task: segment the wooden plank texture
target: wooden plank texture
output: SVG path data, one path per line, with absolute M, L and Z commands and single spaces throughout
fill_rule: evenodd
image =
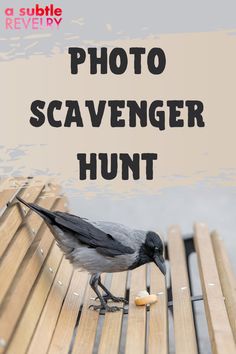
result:
M 53 243 L 54 239 L 49 229 L 44 224 L 44 229 L 41 240 L 38 244 L 34 251 L 31 255 L 23 271 L 18 275 L 14 285 L 7 297 L 7 300 L 0 312 L 0 332 L 3 336 L 6 342 L 8 342 L 11 335 L 22 311 L 27 300 L 31 290 L 51 247 Z M 60 199 L 55 203 L 55 207 L 63 211 L 65 201 L 64 199 Z M 53 202 L 54 198 L 55 197 L 51 197 Z
M 134 302 L 137 293 L 143 290 L 146 290 L 146 266 L 143 266 L 131 271 L 131 280 L 129 302 L 129 308 L 128 325 L 127 332 L 125 354 L 143 354 L 145 351 L 146 324 L 146 306 L 136 306 Z
M 43 267 L 42 271 L 35 286 L 22 315 L 15 331 L 14 336 L 11 341 L 8 349 L 7 354 L 17 353 L 18 354 L 25 354 L 29 345 L 31 339 L 41 314 L 43 308 L 50 290 L 59 266 L 62 259 L 62 254 L 55 242 L 47 260 Z
M 222 288 L 223 294 L 225 298 L 225 302 L 228 315 L 233 333 L 235 341 L 236 343 L 236 277 L 233 271 L 232 266 L 226 251 L 225 245 L 223 241 L 220 237 L 216 231 L 211 234 L 212 243 L 219 275 Z
M 165 278 L 156 265 L 152 263 L 150 266 L 150 293 L 158 295 L 158 302 L 155 304 L 150 306 L 149 334 L 148 339 L 148 354 L 168 354 L 168 322 L 167 299 L 167 294 L 166 283 Z
M 17 230 L 22 222 L 22 215 L 18 205 L 14 204 L 8 208 L 1 219 L 0 228 L 0 260 L 10 243 Z M 30 202 L 34 202 L 39 195 L 43 188 L 43 186 L 31 186 L 30 186 L 22 190 L 21 195 L 22 198 Z M 29 213 L 29 209 L 24 207 L 23 211 L 24 211 L 25 216 Z
M 44 220 L 35 213 L 31 213 L 27 218 L 27 223 L 32 232 L 31 234 L 25 224 L 17 232 L 16 236 L 13 241 L 11 245 L 10 249 L 3 258 L 0 265 L 0 285 L 1 283 L 0 292 L 0 303 L 2 302 L 4 297 L 10 286 L 26 254 L 42 224 Z M 55 197 L 51 197 L 44 199 L 39 199 L 38 204 L 49 209 L 51 208 L 55 200 Z
M 65 354 L 69 352 L 70 345 L 72 338 L 78 315 L 83 299 L 85 290 L 88 282 L 88 274 L 85 272 L 79 272 L 75 270 L 73 275 L 69 289 L 65 299 L 63 305 L 56 327 L 51 343 L 48 354 Z
M 0 215 L 2 215 L 2 211 L 5 207 L 6 209 L 7 204 L 21 188 L 17 183 L 18 182 L 14 179 L 10 179 L 12 180 L 7 179 L 7 180 L 1 182 L 0 187 Z M 22 181 L 23 183 L 23 178 Z
M 96 295 L 89 285 L 85 293 L 84 301 L 80 320 L 78 326 L 73 348 L 72 354 L 89 354 L 93 353 L 93 349 L 96 335 L 98 319 L 99 319 L 99 312 L 89 309 L 89 305 L 94 304 L 94 300 L 91 299 Z M 104 278 L 102 275 L 102 282 Z
M 223 354 L 236 354 L 236 348 L 225 305 L 218 273 L 212 244 L 207 226 L 203 223 L 199 223 L 195 225 L 195 235 L 194 240 L 197 253 L 201 280 L 203 292 L 206 314 L 210 336 L 212 349 L 212 353 Z
M 67 259 L 64 258 L 60 266 L 51 289 L 42 313 L 31 342 L 28 350 L 28 354 L 44 354 L 47 352 L 57 321 L 62 305 L 64 298 L 71 280 L 72 270 L 73 272 L 72 266 Z
M 0 332 L 7 343 L 10 337 L 13 332 L 24 306 L 27 301 L 30 292 L 47 254 L 53 241 L 53 237 L 51 235 L 49 230 L 46 230 L 43 236 L 42 240 L 29 261 L 29 262 L 17 284 L 8 296 L 5 304 L 3 304 L 3 307 L 0 313 Z M 41 254 L 41 249 L 43 249 L 45 253 Z
M 116 354 L 119 350 L 119 346 L 121 330 L 123 311 L 112 313 L 106 313 L 102 331 L 99 347 L 98 354 L 108 354 L 112 353 Z M 113 273 L 112 278 L 110 292 L 116 296 L 123 297 L 125 296 L 127 272 L 123 272 L 121 273 Z M 121 304 L 109 303 L 109 305 L 124 306 Z
M 171 271 L 171 276 L 173 300 L 174 328 L 176 354 L 197 354 L 197 346 L 194 323 L 190 294 L 189 280 L 188 277 L 186 259 L 183 241 L 181 237 L 181 233 L 178 226 L 172 226 L 168 232 L 168 246 Z

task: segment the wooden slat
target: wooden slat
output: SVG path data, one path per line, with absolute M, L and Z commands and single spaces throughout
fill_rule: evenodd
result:
M 49 229 L 45 226 L 45 231 L 43 232 L 41 241 L 38 244 L 35 250 L 32 254 L 25 268 L 22 273 L 18 276 L 16 280 L 13 288 L 10 293 L 7 297 L 7 300 L 0 312 L 0 332 L 4 338 L 5 342 L 8 342 L 21 313 L 40 270 L 49 251 L 54 239 Z M 55 205 L 56 208 L 63 210 L 65 200 L 61 198 Z
M 19 208 L 16 204 L 9 207 L 4 214 L 1 220 L 0 227 L 0 260 L 3 255 L 20 225 L 22 222 L 22 216 L 20 212 Z M 22 190 L 21 197 L 26 200 L 30 202 L 34 202 L 39 195 L 43 188 L 43 184 L 42 186 L 30 186 Z M 27 215 L 30 209 L 25 208 L 25 215 Z
M 101 336 L 98 353 L 101 354 L 108 354 L 112 353 L 116 354 L 119 350 L 119 345 L 121 330 L 123 311 L 112 313 L 106 313 Z M 110 292 L 116 296 L 123 297 L 125 296 L 126 282 L 127 275 L 126 271 L 121 273 L 114 273 L 112 277 L 111 287 Z M 114 305 L 121 306 L 121 304 L 109 303 L 110 306 Z
M 21 188 L 20 185 L 22 185 L 22 184 L 24 180 L 22 179 L 19 181 L 16 180 L 18 179 L 8 179 L 3 181 L 2 181 L 0 185 L 0 215 L 2 215 L 2 211 L 6 206 L 7 204 Z
M 236 277 L 233 271 L 232 266 L 226 251 L 225 245 L 223 241 L 219 236 L 217 232 L 213 232 L 211 235 L 212 243 L 219 275 L 222 288 L 223 294 L 225 298 L 225 302 L 228 315 L 233 333 L 235 341 L 236 343 Z
M 25 354 L 30 341 L 36 326 L 46 300 L 59 266 L 62 259 L 62 253 L 55 242 L 46 262 L 43 267 L 42 271 L 35 286 L 22 315 L 19 323 L 15 331 L 14 336 L 7 351 L 7 354 L 17 353 L 18 354 Z
M 65 354 L 69 352 L 70 345 L 72 338 L 73 333 L 76 323 L 80 307 L 82 303 L 85 290 L 87 285 L 88 279 L 88 274 L 85 272 L 79 272 L 75 270 L 72 278 L 71 283 L 62 308 L 51 343 L 50 348 L 47 354 Z
M 32 241 L 32 239 L 28 232 L 26 228 L 22 228 L 17 235 L 16 240 L 14 244 L 13 252 L 8 252 L 8 253 L 2 262 L 0 268 L 0 285 L 1 283 L 0 292 L 0 304 L 3 300 L 3 299 L 7 292 L 18 269 L 20 264 L 25 256 L 28 246 Z
M 12 243 L 9 251 L 2 260 L 0 267 L 0 285 L 1 283 L 0 292 L 0 303 L 2 302 L 5 295 L 10 286 L 12 281 L 18 270 L 20 265 L 33 241 L 35 236 L 43 223 L 43 220 L 35 213 L 31 213 L 27 218 L 27 223 L 33 232 L 33 234 L 30 234 L 26 226 L 23 226 L 17 233 L 15 238 Z M 39 204 L 45 207 L 50 209 L 55 201 L 55 197 L 48 198 L 39 200 Z
M 129 302 L 129 307 L 128 326 L 127 331 L 126 346 L 125 350 L 126 354 L 143 354 L 145 351 L 145 345 L 146 323 L 146 306 L 136 306 L 134 302 L 136 296 L 139 291 L 146 290 L 146 266 L 141 266 L 131 272 L 131 280 Z
M 0 180 L 0 210 L 5 207 L 7 203 L 15 193 L 16 189 L 18 189 L 15 185 L 13 188 L 13 183 L 8 182 L 7 184 L 4 180 Z
M 51 245 L 53 241 L 53 236 L 51 236 L 50 231 L 46 230 L 40 243 L 34 253 L 22 275 L 19 279 L 17 285 L 10 294 L 7 298 L 6 304 L 3 304 L 3 308 L 0 314 L 0 332 L 6 342 L 8 342 L 11 335 L 18 320 L 22 310 L 27 300 L 29 294 L 36 278 L 46 257 Z M 41 249 L 43 249 L 45 253 L 41 254 Z
M 197 354 L 197 346 L 193 315 L 190 295 L 190 291 L 185 252 L 180 230 L 178 226 L 174 226 L 169 229 L 168 236 L 168 246 L 170 262 L 173 302 L 174 323 L 175 343 L 176 354 Z
M 10 189 L 17 189 L 22 187 L 22 186 L 33 178 L 29 177 L 21 177 L 14 176 L 6 178 L 5 177 L 3 178 L 0 177 L 0 193 L 5 190 Z
M 28 354 L 45 354 L 47 351 L 53 334 L 63 301 L 69 285 L 73 270 L 71 265 L 67 259 L 63 259 L 55 279 L 42 313 L 38 324 L 31 342 L 28 350 Z
M 167 294 L 166 283 L 165 278 L 155 264 L 151 263 L 150 266 L 150 294 L 157 294 L 158 298 L 158 302 L 150 307 L 150 320 L 149 325 L 148 348 L 148 354 L 168 354 L 168 323 L 167 300 Z
M 194 239 L 197 252 L 201 281 L 203 290 L 204 302 L 209 331 L 210 333 L 211 344 L 213 353 L 222 354 L 236 354 L 236 347 L 229 322 L 222 292 L 212 245 L 208 229 L 206 225 L 202 223 L 195 225 L 195 235 Z
M 16 190 L 14 189 L 7 189 L 0 192 L 0 211 L 4 208 L 9 200 L 13 197 L 16 192 Z
M 94 301 L 90 299 L 96 297 L 94 292 L 89 285 L 85 293 L 85 297 L 82 311 L 74 343 L 73 348 L 72 354 L 92 354 L 96 335 L 98 319 L 99 317 L 99 312 L 89 309 L 89 305 L 94 304 Z M 102 281 L 104 278 L 102 276 Z

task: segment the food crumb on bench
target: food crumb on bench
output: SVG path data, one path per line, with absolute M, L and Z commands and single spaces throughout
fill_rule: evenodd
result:
M 157 302 L 157 295 L 153 294 L 150 294 L 145 290 L 141 291 L 140 291 L 135 298 L 135 304 L 138 306 L 142 306 L 152 304 Z

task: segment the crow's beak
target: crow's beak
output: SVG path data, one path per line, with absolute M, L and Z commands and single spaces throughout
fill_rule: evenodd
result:
M 162 256 L 158 255 L 154 255 L 153 260 L 154 262 L 163 274 L 164 276 L 166 273 L 166 267 L 164 257 L 161 255 Z

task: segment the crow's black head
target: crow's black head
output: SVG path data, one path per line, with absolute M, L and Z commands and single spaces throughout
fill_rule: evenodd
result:
M 166 269 L 164 257 L 163 255 L 164 249 L 163 243 L 160 237 L 157 233 L 150 231 L 148 231 L 146 235 L 146 239 L 144 244 L 143 246 L 143 250 L 147 256 L 148 257 L 150 258 L 150 261 L 153 261 L 164 275 L 166 274 Z
M 164 251 L 164 246 L 162 241 L 159 235 L 156 233 L 152 231 L 147 231 L 145 239 L 143 243 L 142 243 L 140 247 L 139 252 L 135 261 L 128 269 L 132 270 L 144 264 L 148 263 L 153 262 L 157 265 L 161 272 L 165 275 L 166 273 L 166 269 L 164 257 L 163 255 Z

